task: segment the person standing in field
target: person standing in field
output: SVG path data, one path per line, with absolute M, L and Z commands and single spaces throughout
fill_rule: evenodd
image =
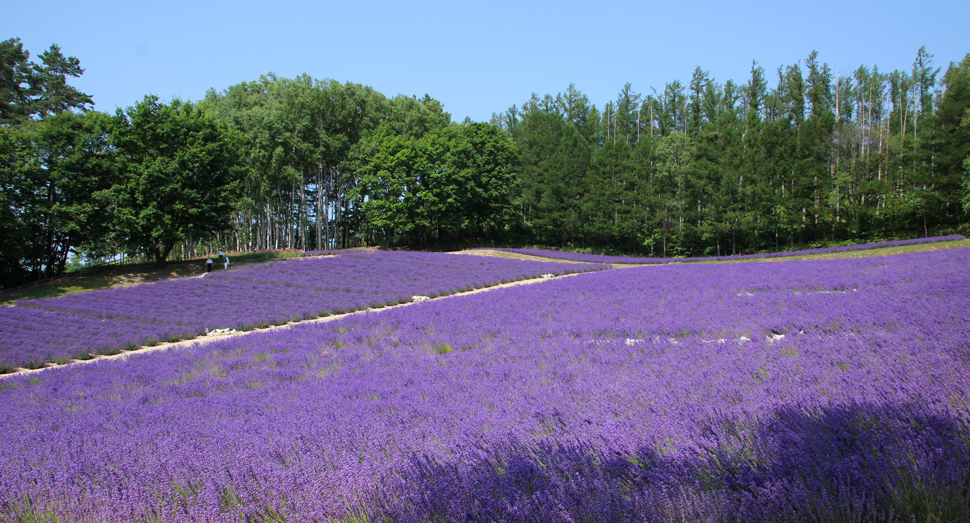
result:
M 206 262 L 206 273 L 211 273 L 211 272 L 213 265 L 213 260 L 209 257 Z
M 228 255 L 224 255 L 225 263 L 225 270 L 228 270 L 230 266 L 230 261 L 228 257 Z

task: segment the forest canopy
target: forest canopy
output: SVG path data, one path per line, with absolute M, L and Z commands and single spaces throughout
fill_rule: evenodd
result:
M 536 245 L 668 257 L 751 253 L 818 245 L 968 232 L 966 214 L 970 207 L 970 56 L 940 69 L 925 48 L 918 49 L 911 70 L 886 72 L 864 65 L 848 74 L 833 70 L 815 54 L 770 73 L 755 61 L 746 80 L 717 81 L 699 66 L 686 84 L 677 79 L 646 96 L 624 85 L 615 100 L 598 107 L 572 84 L 563 93 L 538 95 L 493 116 L 490 122 L 455 122 L 432 96 L 386 96 L 365 85 L 303 76 L 291 79 L 270 75 L 210 92 L 200 102 L 162 101 L 151 95 L 115 115 L 93 111 L 93 99 L 67 83 L 84 73 L 77 57 L 66 57 L 55 44 L 35 62 L 16 38 L 0 42 L 0 281 L 3 285 L 64 273 L 69 257 L 99 258 L 125 252 L 157 261 L 196 255 L 204 242 L 237 251 L 284 249 L 316 250 L 365 245 L 445 248 L 469 245 Z

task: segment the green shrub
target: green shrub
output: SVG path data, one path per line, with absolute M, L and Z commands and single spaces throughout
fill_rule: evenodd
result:
M 33 359 L 31 361 L 24 365 L 24 368 L 29 369 L 39 369 L 47 367 L 47 362 L 41 360 Z

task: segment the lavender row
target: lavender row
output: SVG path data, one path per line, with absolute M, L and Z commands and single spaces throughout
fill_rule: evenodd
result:
M 497 283 L 510 280 L 509 275 L 517 279 L 539 276 L 545 271 L 561 274 L 570 268 L 554 262 L 541 262 L 541 266 L 490 263 L 487 259 L 420 252 L 397 251 L 391 252 L 345 254 L 335 258 L 308 258 L 291 260 L 287 263 L 252 267 L 244 272 L 215 272 L 212 277 L 219 279 L 309 288 L 315 290 L 339 290 L 381 292 L 389 290 L 401 297 L 409 297 L 417 292 L 447 292 L 453 288 L 465 288 L 468 280 Z M 368 267 L 366 271 L 361 271 L 362 264 Z M 594 267 L 586 266 L 580 270 L 588 270 Z
M 577 266 L 551 262 L 532 262 L 440 254 L 401 252 L 348 253 L 333 257 L 294 259 L 212 273 L 200 278 L 187 278 L 61 297 L 18 301 L 16 307 L 0 309 L 0 325 L 5 338 L 0 344 L 0 364 L 22 365 L 34 360 L 48 361 L 58 358 L 123 349 L 148 343 L 194 337 L 212 329 L 233 328 L 245 330 L 369 308 L 377 308 L 409 301 L 415 295 L 438 296 L 551 273 L 559 274 L 600 269 L 595 266 Z M 73 318 L 80 324 L 100 326 L 88 329 L 91 335 L 76 337 L 73 324 L 54 324 L 43 330 L 20 325 L 32 319 L 18 310 L 27 308 L 55 311 Z
M 512 263 L 497 263 L 493 259 L 410 252 L 383 252 L 323 258 L 296 259 L 209 274 L 206 278 L 171 280 L 140 286 L 87 293 L 58 298 L 19 301 L 17 305 L 111 318 L 123 318 L 218 328 L 244 326 L 247 319 L 251 322 L 273 323 L 309 315 L 316 316 L 408 301 L 416 294 L 443 295 L 487 285 L 534 277 L 547 273 L 563 274 L 596 268 L 592 266 L 574 268 L 553 262 L 544 263 L 507 261 Z
M 970 248 L 874 259 L 727 265 L 677 265 L 610 271 L 394 309 L 161 353 L 0 381 L 0 433 L 0 509 L 14 519 L 212 521 L 361 519 L 407 521 L 835 521 L 954 520 L 967 512 L 970 475 L 970 367 L 965 340 L 970 338 Z
M 17 367 L 42 367 L 45 363 L 61 359 L 86 358 L 93 352 L 109 354 L 143 345 L 154 345 L 161 342 L 194 337 L 198 330 L 177 325 L 155 323 L 151 324 L 133 320 L 115 319 L 110 320 L 26 307 L 0 308 L 0 332 L 4 333 L 0 343 L 4 348 L 0 353 L 0 370 L 10 371 Z
M 547 258 L 594 263 L 629 264 L 661 264 L 761 259 L 830 253 L 844 252 L 929 243 L 964 240 L 965 236 L 960 235 L 945 236 L 854 245 L 783 252 L 728 256 L 679 258 L 633 257 L 627 256 L 613 256 L 577 253 L 573 252 L 538 249 L 527 249 L 507 248 L 493 249 Z

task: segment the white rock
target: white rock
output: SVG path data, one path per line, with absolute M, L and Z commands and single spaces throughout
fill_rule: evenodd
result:
M 430 299 L 428 296 L 423 296 L 417 295 L 412 297 L 412 302 L 417 302 L 426 301 Z

